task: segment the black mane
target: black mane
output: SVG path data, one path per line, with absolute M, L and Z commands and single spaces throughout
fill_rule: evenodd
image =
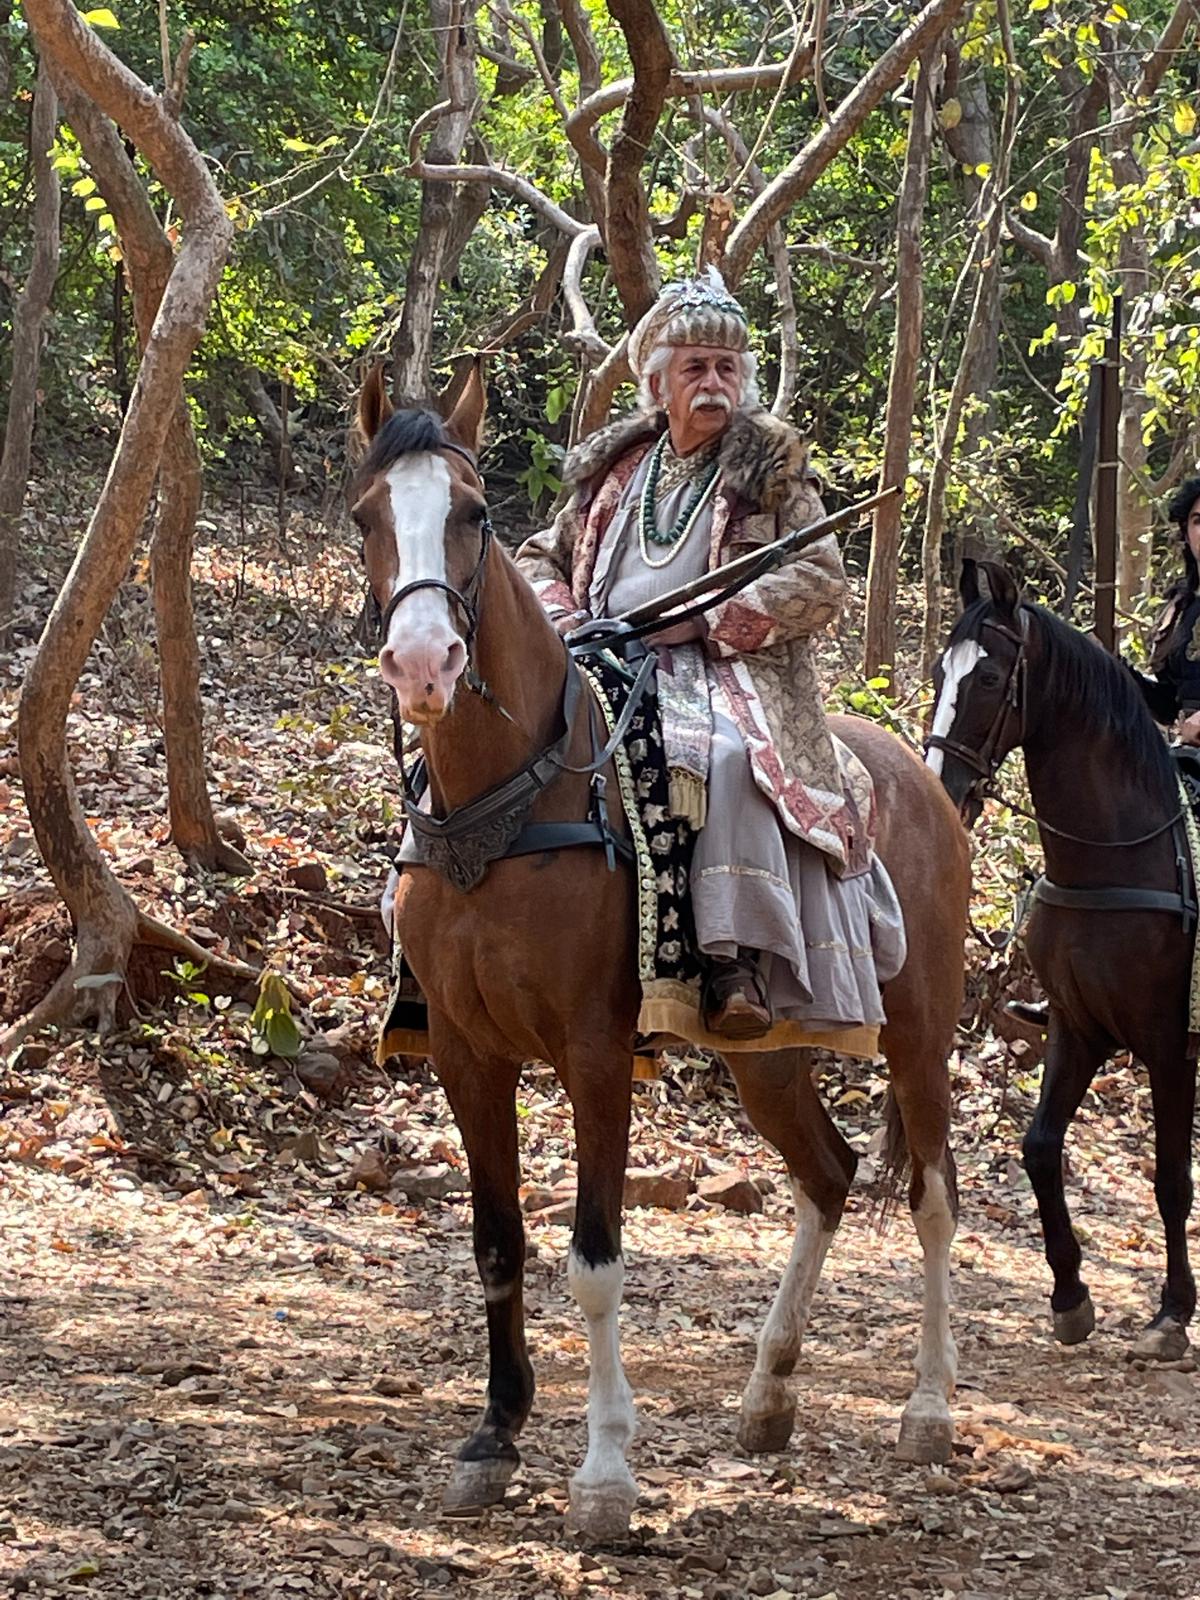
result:
M 362 474 L 371 475 L 385 470 L 400 458 L 408 454 L 429 452 L 443 448 L 449 442 L 442 419 L 433 411 L 426 409 L 409 409 L 394 412 L 377 432 L 359 468 Z
M 1039 658 L 1030 698 L 1037 706 L 1039 719 L 1062 722 L 1098 739 L 1107 735 L 1124 746 L 1129 759 L 1144 776 L 1148 790 L 1160 786 L 1169 803 L 1174 804 L 1176 783 L 1166 743 L 1148 710 L 1135 677 L 1117 657 L 1040 605 L 1024 602 L 1021 606 L 1037 636 Z M 949 645 L 968 640 L 984 643 L 984 622 L 996 618 L 992 600 L 983 597 L 966 608 L 950 634 Z

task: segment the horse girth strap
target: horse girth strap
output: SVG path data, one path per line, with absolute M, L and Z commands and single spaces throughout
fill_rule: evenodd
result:
M 1182 893 L 1133 887 L 1103 886 L 1087 888 L 1058 885 L 1043 876 L 1037 879 L 1033 891 L 1033 899 L 1038 903 L 1068 909 L 1106 911 L 1164 911 L 1178 916 L 1195 907 L 1189 907 Z

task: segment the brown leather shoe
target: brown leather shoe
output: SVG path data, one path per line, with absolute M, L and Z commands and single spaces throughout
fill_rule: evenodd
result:
M 763 1037 L 769 1030 L 773 1020 L 764 985 L 750 952 L 748 958 L 713 958 L 705 987 L 704 1006 L 705 1027 L 712 1033 L 731 1040 L 749 1040 Z

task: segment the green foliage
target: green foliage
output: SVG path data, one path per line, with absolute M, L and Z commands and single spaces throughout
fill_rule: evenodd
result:
M 268 970 L 263 973 L 260 983 L 258 999 L 251 1017 L 252 1049 L 259 1054 L 271 1054 L 284 1058 L 295 1058 L 300 1052 L 302 1041 L 300 1032 L 291 1012 L 291 996 L 282 978 L 278 973 Z

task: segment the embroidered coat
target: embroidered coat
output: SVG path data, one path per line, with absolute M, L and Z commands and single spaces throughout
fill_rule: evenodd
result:
M 790 830 L 826 853 L 837 872 L 864 870 L 869 860 L 871 821 L 844 787 L 838 756 L 826 722 L 810 645 L 811 637 L 838 617 L 847 585 L 836 540 L 831 534 L 707 613 L 709 662 L 747 747 L 755 779 Z M 529 538 L 517 552 L 517 563 L 552 617 L 585 608 L 601 542 L 627 483 L 666 424 L 661 414 L 638 413 L 596 433 L 568 455 L 564 474 L 572 496 L 550 528 Z M 820 518 L 824 512 L 801 436 L 764 410 L 738 411 L 721 439 L 719 475 L 713 499 L 709 570 Z

